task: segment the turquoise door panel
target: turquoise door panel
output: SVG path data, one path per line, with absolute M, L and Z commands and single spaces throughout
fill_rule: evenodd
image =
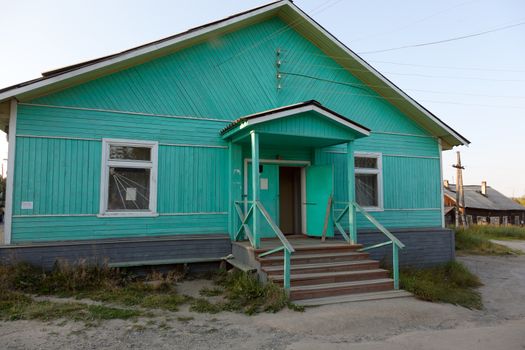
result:
M 306 168 L 306 234 L 310 236 L 314 236 L 318 237 L 322 236 L 329 198 L 333 192 L 333 165 L 322 165 L 320 166 L 310 166 Z M 334 237 L 333 224 L 333 220 L 329 214 L 326 237 Z
M 262 172 L 260 172 L 260 200 L 275 223 L 279 226 L 279 166 L 272 164 L 261 164 L 262 168 Z M 274 237 L 275 235 L 273 231 L 261 214 L 261 225 L 260 227 L 261 237 Z M 250 201 L 252 198 L 251 163 L 249 163 L 248 172 L 248 197 Z

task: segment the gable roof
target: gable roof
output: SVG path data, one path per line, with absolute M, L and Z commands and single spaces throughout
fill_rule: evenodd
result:
M 349 128 L 358 133 L 367 136 L 370 134 L 370 129 L 358 123 L 351 120 L 332 110 L 325 107 L 320 102 L 313 100 L 277 108 L 241 117 L 235 120 L 220 131 L 220 135 L 224 135 L 229 131 L 242 124 L 252 125 L 260 123 L 260 122 L 282 118 L 287 116 L 305 112 L 313 111 L 326 117 L 345 127 Z
M 512 210 L 525 211 L 525 207 L 517 203 L 491 187 L 487 186 L 487 195 L 481 194 L 481 185 L 464 185 L 465 208 L 470 208 L 491 210 Z M 444 187 L 444 194 L 455 201 L 456 195 L 456 185 L 450 184 L 448 188 Z
M 224 19 L 191 29 L 185 32 L 111 55 L 43 73 L 42 77 L 11 86 L 0 90 L 0 103 L 13 98 L 23 101 L 54 92 L 128 68 L 203 42 L 213 37 L 226 34 L 255 23 L 277 16 L 323 51 L 328 56 L 369 86 L 414 121 L 435 136 L 441 138 L 443 150 L 459 145 L 468 145 L 469 141 L 412 98 L 346 46 L 289 0 L 281 0 L 230 16 Z

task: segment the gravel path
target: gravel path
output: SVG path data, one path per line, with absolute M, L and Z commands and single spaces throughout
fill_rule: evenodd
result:
M 509 247 L 509 248 L 523 251 L 525 254 L 525 241 L 521 240 L 490 240 L 494 243 Z
M 176 313 L 160 312 L 155 318 L 132 321 L 115 320 L 104 322 L 97 327 L 86 327 L 82 324 L 73 322 L 60 322 L 45 323 L 33 321 L 0 322 L 0 349 L 215 349 L 349 349 L 448 349 L 453 348 L 482 350 L 491 348 L 504 349 L 525 349 L 525 256 L 513 257 L 477 257 L 471 256 L 459 258 L 474 272 L 479 275 L 484 284 L 481 289 L 486 307 L 483 311 L 474 311 L 446 304 L 429 303 L 409 298 L 333 305 L 311 308 L 302 313 L 284 310 L 276 314 L 262 314 L 251 317 L 230 313 L 221 313 L 216 315 L 196 314 L 184 309 Z M 181 290 L 196 286 L 182 285 Z

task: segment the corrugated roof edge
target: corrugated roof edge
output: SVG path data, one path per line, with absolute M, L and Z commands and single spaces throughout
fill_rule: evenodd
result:
M 280 107 L 256 113 L 241 117 L 233 121 L 220 131 L 221 136 L 232 129 L 240 123 L 246 120 L 262 117 L 271 114 L 294 109 L 299 108 L 310 105 L 315 106 L 343 120 L 363 129 L 367 131 L 372 131 L 368 128 L 350 119 L 324 106 L 319 102 L 315 100 L 311 100 L 299 103 Z

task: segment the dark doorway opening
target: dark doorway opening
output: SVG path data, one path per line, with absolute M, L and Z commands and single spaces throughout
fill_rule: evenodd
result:
M 299 234 L 302 232 L 301 227 L 301 167 L 279 167 L 279 218 L 281 231 L 285 234 Z

